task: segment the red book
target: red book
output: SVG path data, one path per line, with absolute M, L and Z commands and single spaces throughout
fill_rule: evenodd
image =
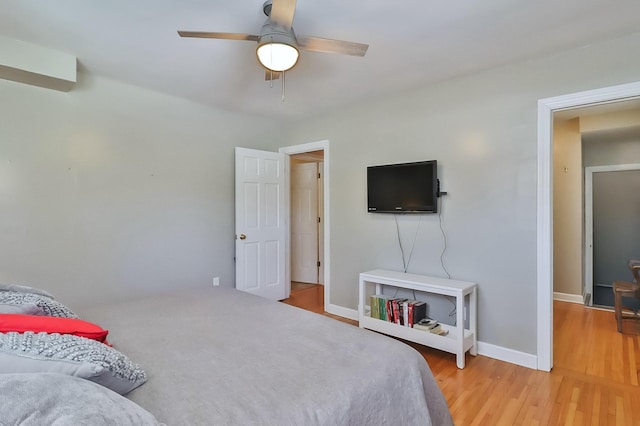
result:
M 396 324 L 400 324 L 399 308 L 398 305 L 399 304 L 397 299 L 393 300 L 393 309 L 394 321 Z
M 409 302 L 408 307 L 408 323 L 407 325 L 412 328 L 413 328 L 413 318 L 414 304 L 415 302 L 411 301 L 413 302 Z

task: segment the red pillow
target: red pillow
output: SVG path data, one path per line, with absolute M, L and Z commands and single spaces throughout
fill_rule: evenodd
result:
M 27 331 L 66 334 L 70 334 L 103 342 L 105 341 L 108 331 L 92 323 L 78 319 L 17 314 L 0 314 L 0 332 L 14 332 L 23 333 Z

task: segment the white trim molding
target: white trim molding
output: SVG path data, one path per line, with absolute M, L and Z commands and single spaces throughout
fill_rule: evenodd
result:
M 584 297 L 581 295 L 569 294 L 557 292 L 553 292 L 553 300 L 555 301 L 559 301 L 580 304 L 584 304 Z
M 358 321 L 359 319 L 357 310 L 346 308 L 338 305 L 332 304 L 328 304 L 325 299 L 325 311 L 328 313 L 353 320 Z
M 538 172 L 537 205 L 537 369 L 546 371 L 550 371 L 553 366 L 553 306 L 552 302 L 553 294 L 553 233 L 552 212 L 553 206 L 552 191 L 553 177 L 552 173 L 553 131 L 553 113 L 562 110 L 576 108 L 605 103 L 610 103 L 635 98 L 640 98 L 640 82 L 637 82 L 538 100 Z
M 538 364 L 536 355 L 510 349 L 488 343 L 477 341 L 478 354 L 480 355 L 506 362 L 532 369 L 536 369 Z

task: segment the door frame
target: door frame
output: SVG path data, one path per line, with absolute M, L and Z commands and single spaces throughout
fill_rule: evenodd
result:
M 331 283 L 330 264 L 330 183 L 330 144 L 328 139 L 319 141 L 290 146 L 282 147 L 278 151 L 286 155 L 287 166 L 285 187 L 290 188 L 290 155 L 322 150 L 324 153 L 324 171 L 323 175 L 324 197 L 323 209 L 324 221 L 323 233 L 324 237 L 324 263 L 323 267 L 324 279 L 324 310 L 330 313 L 343 316 L 352 317 L 352 314 L 343 315 L 349 311 L 339 306 L 330 304 Z M 290 261 L 291 256 L 290 249 L 290 220 L 288 220 L 289 225 L 287 229 L 285 258 L 287 263 L 286 270 L 288 284 L 287 289 L 287 298 L 290 294 L 290 270 L 291 266 Z M 286 211 L 290 213 L 290 193 L 286 194 Z
M 640 164 L 623 164 L 611 165 L 593 166 L 585 167 L 585 203 L 584 207 L 585 217 L 584 268 L 584 288 L 585 294 L 590 294 L 589 302 L 589 306 L 593 306 L 593 289 L 594 285 L 593 278 L 593 173 L 636 170 L 640 170 Z
M 537 277 L 537 370 L 550 371 L 553 366 L 553 223 L 552 219 L 553 205 L 553 175 L 552 171 L 553 151 L 553 113 L 558 111 L 605 103 L 611 103 L 640 97 L 640 82 L 636 82 L 549 98 L 538 100 L 538 126 L 537 209 L 537 257 L 536 261 Z

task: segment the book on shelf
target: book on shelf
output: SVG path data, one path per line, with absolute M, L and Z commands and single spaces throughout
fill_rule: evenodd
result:
M 411 314 L 409 318 L 410 324 L 409 326 L 412 327 L 427 316 L 426 310 L 427 306 L 426 302 L 420 301 L 415 300 L 410 306 Z
M 377 308 L 378 300 L 377 296 L 373 295 L 370 298 L 370 317 L 373 318 L 379 318 Z
M 448 334 L 448 330 L 442 328 L 441 324 L 434 320 L 430 319 L 424 319 L 413 326 L 415 329 L 425 331 L 434 334 L 442 335 L 443 336 Z
M 382 296 L 378 296 L 379 300 L 379 316 L 378 318 L 382 320 L 387 321 L 387 302 L 388 298 L 385 296 L 380 295 Z
M 440 324 L 436 324 L 436 325 L 429 329 L 428 331 L 431 333 L 435 334 L 439 334 L 442 329 Z
M 370 316 L 372 318 L 379 319 L 387 321 L 388 314 L 387 309 L 387 301 L 389 300 L 386 296 L 380 295 L 371 295 L 370 298 L 370 309 L 371 307 Z
M 371 317 L 373 318 L 380 319 L 385 321 L 394 322 L 393 309 L 393 304 L 392 304 L 395 299 L 382 295 L 372 295 L 371 298 Z
M 405 299 L 401 303 L 401 325 L 408 326 L 409 326 L 408 315 L 408 308 L 410 301 Z
M 403 326 L 412 327 L 426 317 L 427 303 L 423 301 L 404 299 L 406 298 L 395 298 L 377 294 L 370 296 L 370 317 L 397 324 Z
M 385 306 L 387 317 L 386 316 L 386 321 L 391 322 L 395 322 L 394 316 L 394 312 L 393 303 L 395 299 L 394 298 L 390 298 L 385 300 Z
M 380 299 L 378 299 L 378 296 L 373 295 L 375 296 L 371 296 L 369 304 L 371 305 L 371 318 L 375 318 L 379 319 L 380 318 L 379 305 Z
M 420 330 L 429 331 L 433 328 L 439 324 L 434 320 L 426 318 L 425 318 L 416 323 L 413 328 Z
M 400 325 L 400 313 L 401 313 L 399 305 L 400 304 L 402 299 L 393 299 L 392 302 L 393 322 L 399 325 Z

